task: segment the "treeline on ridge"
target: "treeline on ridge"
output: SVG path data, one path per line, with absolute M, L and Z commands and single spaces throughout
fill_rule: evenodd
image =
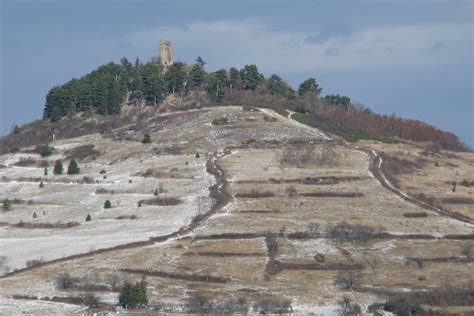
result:
M 305 123 L 342 136 L 348 140 L 369 139 L 391 142 L 395 142 L 399 139 L 409 140 L 417 142 L 431 142 L 440 149 L 457 150 L 468 150 L 455 134 L 443 131 L 421 121 L 406 119 L 393 115 L 379 115 L 362 106 L 352 104 L 348 96 L 331 95 L 321 96 L 322 89 L 314 78 L 310 78 L 301 83 L 296 91 L 280 77 L 275 74 L 266 79 L 259 71 L 256 65 L 246 65 L 241 69 L 234 68 L 224 69 L 209 73 L 204 70 L 205 62 L 199 56 L 193 65 L 177 62 L 164 69 L 160 64 L 153 62 L 141 63 L 138 59 L 132 64 L 124 57 L 119 64 L 111 62 L 78 79 L 74 79 L 63 85 L 53 87 L 47 95 L 44 109 L 43 118 L 56 122 L 66 115 L 81 112 L 97 113 L 103 115 L 119 114 L 123 105 L 134 106 L 158 106 L 170 94 L 185 96 L 195 92 L 205 93 L 212 104 L 219 105 L 226 104 L 285 108 L 300 113 L 295 118 Z

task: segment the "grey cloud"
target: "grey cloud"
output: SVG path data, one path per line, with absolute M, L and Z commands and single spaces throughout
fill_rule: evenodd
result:
M 333 56 L 338 54 L 339 50 L 339 48 L 335 47 L 330 47 L 324 51 L 324 56 Z
M 350 28 L 343 26 L 334 26 L 336 27 L 331 27 L 326 29 L 322 31 L 317 34 L 308 36 L 305 38 L 305 42 L 308 43 L 312 43 L 319 44 L 324 43 L 330 40 L 335 38 L 338 39 L 350 39 L 354 35 L 354 31 Z
M 435 53 L 441 50 L 447 46 L 447 44 L 443 42 L 437 41 L 431 45 L 420 49 L 420 52 L 425 53 Z

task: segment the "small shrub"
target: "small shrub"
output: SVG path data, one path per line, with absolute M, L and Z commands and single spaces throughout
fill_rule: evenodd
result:
M 82 299 L 82 304 L 91 308 L 96 308 L 100 307 L 100 301 L 98 297 L 92 294 L 86 294 Z
M 76 278 L 71 277 L 68 273 L 61 273 L 56 277 L 55 282 L 56 288 L 63 290 L 72 288 L 76 286 L 79 280 Z
M 11 209 L 12 203 L 8 198 L 6 199 L 4 199 L 2 203 L 2 210 L 5 211 L 9 211 Z
M 465 179 L 463 179 L 463 181 L 458 184 L 462 186 L 469 187 L 474 186 L 474 180 L 470 181 L 469 181 Z
M 103 169 L 98 173 L 103 174 L 105 174 L 107 172 Z
M 289 196 L 288 197 L 292 198 L 297 196 L 298 194 L 296 188 L 294 186 L 290 186 L 285 189 L 285 193 Z
M 111 202 L 108 200 L 106 200 L 104 204 L 104 208 L 107 209 L 111 208 Z
M 71 159 L 69 164 L 68 167 L 67 174 L 71 174 L 70 175 L 74 174 L 78 174 L 80 171 L 80 169 L 76 160 L 75 159 Z
M 33 218 L 37 218 L 37 214 L 35 211 L 32 216 Z
M 54 167 L 53 172 L 55 175 L 59 175 L 63 173 L 64 169 L 63 171 L 63 165 L 61 161 L 62 160 L 57 160 L 55 163 Z
M 145 133 L 143 138 L 142 143 L 146 144 L 147 143 L 151 143 L 151 138 L 149 134 L 147 133 Z
M 86 222 L 91 221 L 91 215 L 89 214 L 88 213 L 85 220 Z
M 36 147 L 34 151 L 39 154 L 40 154 L 41 157 L 46 157 L 50 156 L 53 152 L 54 148 L 46 144 L 47 145 L 40 145 L 36 146 Z
M 362 311 L 361 306 L 358 304 L 352 301 L 348 296 L 343 296 L 342 300 L 338 301 L 340 315 L 341 314 L 345 316 L 356 316 L 361 315 Z
M 228 117 L 224 116 L 222 117 L 213 119 L 212 121 L 212 125 L 221 125 L 228 124 L 229 122 L 229 121 Z
M 350 271 L 339 271 L 336 276 L 334 280 L 334 285 L 339 288 L 345 290 L 351 290 L 355 288 L 360 287 L 360 279 L 361 275 L 360 272 L 356 271 L 348 270 Z
M 44 261 L 43 259 L 31 259 L 33 260 L 28 260 L 26 263 L 26 267 L 28 267 L 28 268 L 37 266 L 41 265 Z
M 468 244 L 463 247 L 460 254 L 465 257 L 468 258 L 474 258 L 474 244 Z

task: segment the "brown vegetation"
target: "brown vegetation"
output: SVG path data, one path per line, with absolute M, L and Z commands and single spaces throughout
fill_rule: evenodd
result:
M 270 191 L 260 191 L 256 189 L 252 189 L 250 192 L 244 193 L 239 193 L 235 194 L 235 197 L 244 198 L 263 198 L 276 196 L 274 195 L 276 194 Z
M 168 206 L 177 205 L 183 202 L 182 201 L 182 200 L 176 197 L 155 197 L 157 198 L 139 200 L 138 204 L 141 205 L 151 205 Z
M 86 158 L 91 157 L 94 159 L 101 154 L 100 152 L 94 149 L 94 145 L 90 144 L 85 144 L 87 145 L 82 145 L 65 151 L 66 158 L 64 159 L 78 159 L 82 160 Z
M 285 147 L 280 160 L 282 165 L 297 166 L 304 166 L 313 164 L 316 165 L 335 165 L 337 161 L 337 155 L 332 145 L 322 144 L 318 146 L 311 144 L 305 143 L 299 144 L 292 144 Z
M 77 222 L 73 222 L 59 223 L 61 222 L 53 223 L 38 223 L 24 222 L 20 221 L 19 223 L 9 225 L 12 227 L 18 228 L 37 229 L 64 229 L 73 227 L 81 225 Z

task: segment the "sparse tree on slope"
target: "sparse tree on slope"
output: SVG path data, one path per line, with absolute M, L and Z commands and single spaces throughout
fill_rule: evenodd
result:
M 319 87 L 319 85 L 316 81 L 316 79 L 311 77 L 300 84 L 298 91 L 298 94 L 301 96 L 308 94 L 312 94 L 318 97 L 322 90 L 323 89 Z
M 53 172 L 55 175 L 59 175 L 63 173 L 63 165 L 61 161 L 59 160 L 57 160 L 54 167 Z
M 70 175 L 74 174 L 78 174 L 80 171 L 80 169 L 76 160 L 72 158 L 68 166 L 67 174 L 71 174 Z

